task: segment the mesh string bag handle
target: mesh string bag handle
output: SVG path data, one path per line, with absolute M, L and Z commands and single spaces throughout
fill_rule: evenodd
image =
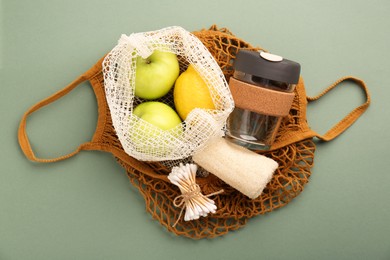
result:
M 345 77 L 334 83 L 322 93 L 315 97 L 307 97 L 302 77 L 295 90 L 295 97 L 289 114 L 282 123 L 272 149 L 263 154 L 277 161 L 279 166 L 262 194 L 257 199 L 250 199 L 211 174 L 206 177 L 197 177 L 197 182 L 203 194 L 210 194 L 224 189 L 224 192 L 213 197 L 218 209 L 216 213 L 200 219 L 187 222 L 179 218 L 181 209 L 174 206 L 174 199 L 181 194 L 177 187 L 170 183 L 166 176 L 170 173 L 172 165 L 179 162 L 173 160 L 168 164 L 156 161 L 152 162 L 137 160 L 125 152 L 114 128 L 106 97 L 102 64 L 104 56 L 89 70 L 61 91 L 35 105 L 26 112 L 22 118 L 19 129 L 18 136 L 21 149 L 30 160 L 44 163 L 67 159 L 83 150 L 97 150 L 111 153 L 125 170 L 130 182 L 138 189 L 145 200 L 146 211 L 166 229 L 174 234 L 195 239 L 206 238 L 214 238 L 243 227 L 250 218 L 275 210 L 284 206 L 301 193 L 309 180 L 314 162 L 316 144 L 313 138 L 317 137 L 324 141 L 330 141 L 342 133 L 361 116 L 370 104 L 370 98 L 367 87 L 362 80 L 352 77 Z M 65 95 L 82 82 L 88 80 L 96 95 L 98 106 L 98 120 L 96 130 L 90 142 L 81 145 L 71 154 L 52 159 L 37 158 L 32 151 L 26 130 L 26 123 L 28 116 Z M 350 80 L 362 88 L 366 97 L 365 103 L 351 111 L 348 115 L 322 136 L 309 128 L 306 118 L 306 109 L 307 103 L 319 99 L 342 82 Z M 260 50 L 234 35 L 227 29 L 213 26 L 211 28 L 198 31 L 193 33 L 207 48 L 215 59 L 227 80 L 232 76 L 233 70 L 231 61 L 239 49 Z

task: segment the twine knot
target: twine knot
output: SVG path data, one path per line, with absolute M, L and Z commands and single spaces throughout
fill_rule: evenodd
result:
M 175 198 L 173 201 L 174 206 L 177 207 L 182 207 L 192 199 L 193 199 L 199 196 L 203 196 L 203 193 L 202 195 L 200 187 L 198 184 L 194 183 L 189 187 L 189 190 L 187 191 L 182 191 L 182 194 L 175 197 Z

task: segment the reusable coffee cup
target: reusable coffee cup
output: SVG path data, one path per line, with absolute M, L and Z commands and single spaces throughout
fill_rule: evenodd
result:
M 228 118 L 225 136 L 230 141 L 252 150 L 269 150 L 276 137 L 282 118 L 288 115 L 294 98 L 294 89 L 299 80 L 300 72 L 300 64 L 277 55 L 261 51 L 240 50 L 237 54 L 233 64 L 234 72 L 233 77 L 230 78 L 229 85 L 235 104 L 235 108 Z

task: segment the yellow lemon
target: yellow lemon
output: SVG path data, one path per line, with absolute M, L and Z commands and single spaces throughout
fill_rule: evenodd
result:
M 181 118 L 185 120 L 188 115 L 194 108 L 215 109 L 215 107 L 208 87 L 196 70 L 190 64 L 186 71 L 180 74 L 175 83 L 174 92 L 173 91 L 174 98 L 174 102 L 176 110 Z

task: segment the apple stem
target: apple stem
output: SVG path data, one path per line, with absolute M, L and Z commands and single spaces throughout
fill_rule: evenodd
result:
M 174 185 L 178 186 L 182 194 L 176 197 L 173 202 L 174 206 L 183 208 L 182 209 L 179 216 L 173 227 L 177 224 L 184 210 L 185 210 L 184 220 L 187 221 L 198 219 L 201 216 L 206 217 L 210 213 L 215 213 L 217 209 L 215 202 L 207 197 L 219 194 L 225 191 L 221 190 L 214 193 L 206 195 L 206 196 L 202 194 L 199 186 L 196 182 L 197 165 L 193 164 L 189 164 L 183 165 L 181 162 L 180 165 L 176 167 L 173 167 L 171 172 L 168 176 L 168 178 Z

